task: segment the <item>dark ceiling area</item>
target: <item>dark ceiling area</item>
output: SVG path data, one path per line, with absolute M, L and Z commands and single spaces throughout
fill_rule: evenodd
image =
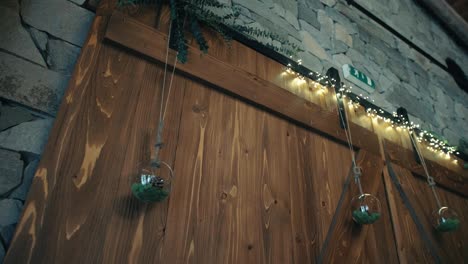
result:
M 447 3 L 462 17 L 463 17 L 464 20 L 468 22 L 468 0 L 446 0 Z

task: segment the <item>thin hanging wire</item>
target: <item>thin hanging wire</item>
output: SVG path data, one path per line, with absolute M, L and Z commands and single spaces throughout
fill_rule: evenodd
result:
M 173 21 L 171 19 L 169 26 L 168 36 L 167 40 L 166 49 L 166 53 L 164 69 L 164 74 L 162 87 L 161 92 L 161 99 L 159 117 L 159 124 L 157 130 L 157 135 L 155 147 L 156 149 L 156 155 L 154 161 L 158 166 L 159 160 L 159 151 L 163 145 L 162 138 L 162 134 L 167 108 L 169 102 L 175 71 L 177 64 L 177 52 L 175 57 L 172 71 L 168 89 L 168 93 L 165 102 L 164 100 L 166 84 L 169 52 L 169 49 L 171 37 L 171 33 L 172 25 Z M 183 23 L 185 25 L 185 19 Z
M 353 166 L 353 172 L 355 180 L 355 182 L 358 186 L 360 194 L 362 195 L 364 194 L 360 180 L 361 172 L 362 174 L 360 167 L 358 167 L 356 161 L 355 157 L 355 153 L 352 140 L 352 136 L 349 121 L 345 107 L 344 108 L 344 117 L 343 117 L 338 110 L 338 114 L 340 118 L 342 123 L 345 123 L 345 119 L 346 120 L 346 124 L 345 135 L 347 140 L 348 148 L 349 148 Z M 338 96 L 335 92 L 335 96 L 337 99 L 337 103 L 339 100 Z M 343 104 L 345 104 L 344 99 L 343 100 Z
M 423 155 L 422 154 L 418 144 L 418 141 L 414 139 L 414 132 L 411 130 L 409 130 L 409 136 L 415 147 L 418 156 L 420 160 L 426 175 L 427 182 L 431 189 L 436 201 L 438 208 L 438 209 L 442 207 L 439 196 L 438 195 L 435 188 L 436 184 L 433 177 L 431 176 L 430 175 Z

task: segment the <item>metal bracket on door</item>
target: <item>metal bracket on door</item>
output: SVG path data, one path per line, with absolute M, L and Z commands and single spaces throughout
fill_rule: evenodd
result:
M 410 123 L 410 122 L 408 114 L 406 109 L 402 107 L 400 107 L 397 109 L 397 113 L 400 120 L 400 123 L 404 124 L 406 123 L 409 127 Z M 416 142 L 417 139 L 412 135 L 414 134 L 409 133 L 409 136 L 413 138 L 413 140 L 411 140 L 411 143 L 415 160 L 419 164 L 421 164 L 421 161 L 417 152 L 417 147 L 414 142 Z
M 328 69 L 326 74 L 330 79 L 334 79 L 335 81 L 335 91 L 337 102 L 338 108 L 338 112 L 340 119 L 340 125 L 342 129 L 347 129 L 347 123 L 345 109 L 343 100 L 342 96 L 337 96 L 342 92 L 340 91 L 341 85 L 341 81 L 340 77 L 339 72 L 336 68 L 332 67 Z

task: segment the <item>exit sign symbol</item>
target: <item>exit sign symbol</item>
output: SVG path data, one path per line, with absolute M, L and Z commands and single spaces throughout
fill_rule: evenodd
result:
M 342 68 L 343 70 L 344 78 L 370 93 L 374 92 L 375 88 L 375 82 L 369 77 L 352 66 L 348 64 L 344 64 Z

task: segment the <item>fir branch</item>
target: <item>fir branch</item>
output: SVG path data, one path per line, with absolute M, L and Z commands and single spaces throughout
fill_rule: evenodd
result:
M 189 23 L 188 28 L 198 44 L 201 51 L 207 53 L 209 47 L 201 29 L 200 23 L 205 24 L 220 34 L 226 42 L 230 45 L 232 37 L 226 29 L 228 27 L 235 31 L 276 51 L 289 56 L 297 54 L 301 50 L 299 46 L 290 42 L 286 39 L 281 38 L 278 34 L 262 29 L 235 24 L 234 21 L 240 14 L 239 10 L 235 7 L 221 3 L 216 0 L 170 0 L 170 14 L 174 36 L 173 42 L 178 51 L 177 59 L 182 63 L 187 61 L 188 50 L 187 41 L 184 32 L 184 22 L 186 19 Z M 119 6 L 128 5 L 148 5 L 160 3 L 161 0 L 118 0 Z M 271 41 L 277 41 L 281 44 L 280 48 L 270 43 L 262 43 L 261 39 L 267 39 Z
M 191 16 L 190 19 L 190 28 L 191 32 L 198 44 L 200 49 L 203 53 L 207 53 L 209 47 L 203 35 L 200 27 L 196 18 L 197 17 Z
M 118 1 L 117 5 L 120 6 L 137 5 L 155 5 L 160 3 L 162 1 L 160 0 L 118 0 Z

